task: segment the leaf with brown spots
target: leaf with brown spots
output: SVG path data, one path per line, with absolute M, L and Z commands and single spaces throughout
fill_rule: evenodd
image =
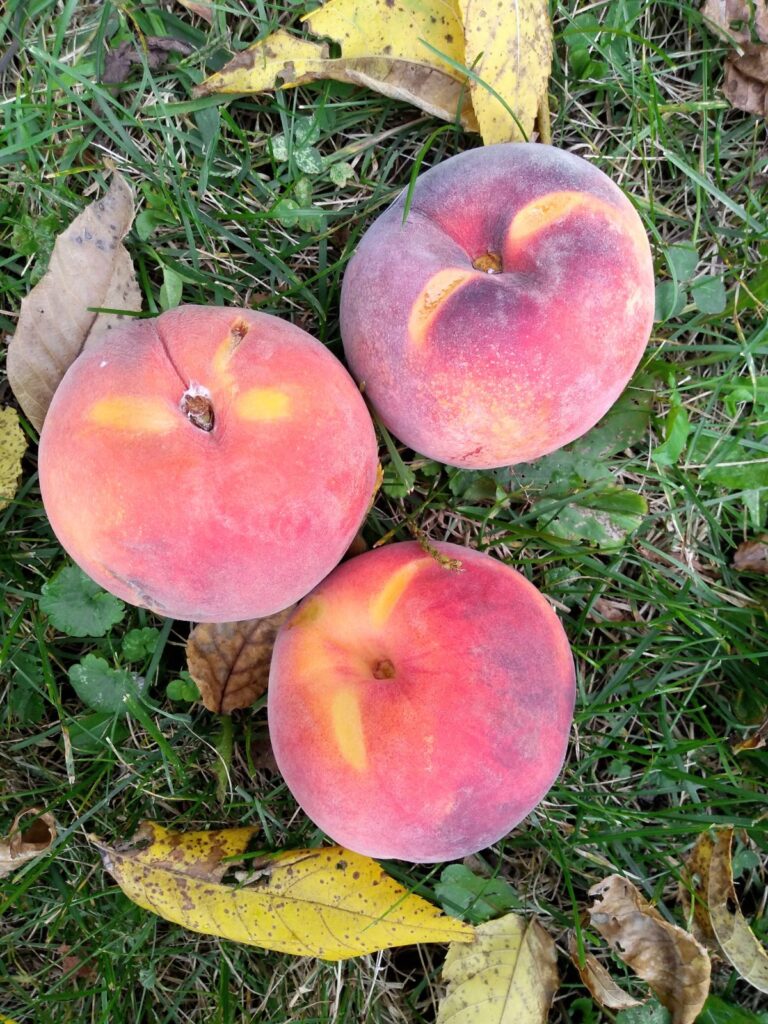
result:
M 123 82 L 129 77 L 134 66 L 141 65 L 145 61 L 150 71 L 156 71 L 162 68 L 172 53 L 187 56 L 195 50 L 188 42 L 168 37 L 147 36 L 143 38 L 141 46 L 131 40 L 126 40 L 108 52 L 101 81 L 108 84 L 118 84 Z
M 189 672 L 199 689 L 203 703 L 208 710 L 221 714 L 228 714 L 237 709 L 249 707 L 267 690 L 272 651 L 278 630 L 294 610 L 292 606 L 267 618 L 227 623 L 202 623 L 194 627 L 187 641 L 186 650 Z
M 568 937 L 568 949 L 569 955 L 583 982 L 594 999 L 601 1007 L 617 1011 L 643 1005 L 643 1002 L 632 997 L 617 984 L 606 969 L 594 955 L 585 951 L 582 964 L 579 955 L 578 946 L 574 932 L 569 930 Z
M 732 50 L 726 58 L 723 92 L 732 105 L 738 109 L 763 117 L 768 117 L 768 44 L 768 9 L 765 0 L 707 0 L 702 9 L 702 14 L 711 28 L 726 41 L 739 44 L 739 50 Z
M 22 458 L 26 450 L 27 444 L 26 436 L 19 423 L 18 414 L 14 408 L 0 408 L 0 510 L 6 508 L 12 500 L 16 492 L 22 469 Z
M 679 890 L 679 897 L 689 919 L 692 933 L 703 944 L 711 948 L 716 944 L 709 915 L 707 889 L 712 852 L 715 846 L 711 832 L 705 832 L 700 835 L 698 840 L 685 862 L 681 876 L 681 884 Z
M 7 375 L 16 398 L 31 422 L 39 430 L 42 426 L 51 399 L 66 371 L 83 349 L 95 346 L 122 316 L 118 314 L 92 312 L 93 308 L 132 311 L 141 310 L 141 295 L 130 256 L 122 243 L 134 217 L 133 193 L 125 179 L 115 171 L 107 194 L 87 206 L 57 238 L 47 272 L 22 302 L 18 325 L 7 352 Z
M 512 913 L 476 927 L 474 941 L 468 944 L 451 944 L 443 969 L 443 978 L 448 984 L 447 991 L 438 1008 L 437 1024 L 504 1024 L 545 1024 L 559 982 L 554 941 L 535 918 L 526 919 Z
M 759 40 L 768 44 L 768 7 L 765 0 L 705 0 L 701 13 L 711 28 L 727 41 L 741 43 Z
M 683 929 L 667 922 L 656 909 L 649 904 L 632 883 L 618 875 L 612 875 L 590 889 L 589 894 L 595 901 L 589 909 L 591 924 L 608 942 L 614 952 L 640 977 L 647 982 L 659 1000 L 672 1014 L 672 1024 L 691 1024 L 701 1011 L 709 990 L 711 966 L 707 952 L 694 937 Z
M 739 571 L 752 572 L 760 574 L 768 574 L 768 535 L 764 534 L 756 539 L 744 542 L 737 548 L 733 558 L 733 567 Z
M 469 130 L 477 130 L 477 121 L 473 113 L 466 85 L 434 65 L 424 62 L 408 61 L 387 55 L 363 55 L 353 58 L 329 58 L 327 45 L 293 35 L 281 29 L 238 55 L 220 71 L 207 78 L 195 91 L 195 95 L 258 93 L 280 87 L 290 87 L 324 79 L 331 79 L 370 88 L 392 98 L 411 103 L 433 115 L 449 121 L 459 120 Z
M 33 807 L 18 814 L 14 819 L 7 837 L 0 839 L 0 878 L 4 877 L 27 862 L 48 851 L 56 837 L 57 832 L 53 816 L 47 812 L 41 812 L 39 808 Z M 35 819 L 22 830 L 19 826 L 21 819 L 35 814 Z
M 248 861 L 248 872 L 236 873 L 234 885 L 223 884 L 224 875 L 245 853 L 255 830 L 246 828 L 210 832 L 173 833 L 154 822 L 144 822 L 133 839 L 112 848 L 92 837 L 100 852 L 105 867 L 128 897 L 139 906 L 188 929 L 271 950 L 330 960 L 340 960 L 387 948 L 421 942 L 472 942 L 472 927 L 450 917 L 397 883 L 373 860 L 337 846 L 283 852 Z
M 524 3 L 509 4 L 506 0 L 458 0 L 464 26 L 466 64 L 472 71 L 471 96 L 484 144 L 523 140 L 531 136 L 537 114 L 545 106 L 553 51 L 552 31 L 547 0 L 528 0 Z M 548 133 L 549 126 L 540 125 L 541 130 Z

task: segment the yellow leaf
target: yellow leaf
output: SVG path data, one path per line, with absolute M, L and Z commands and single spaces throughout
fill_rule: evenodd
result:
M 709 990 L 711 966 L 707 952 L 694 937 L 683 929 L 666 921 L 657 910 L 648 903 L 632 883 L 618 875 L 612 875 L 590 889 L 588 894 L 596 900 L 589 910 L 591 924 L 608 942 L 613 950 L 636 974 L 647 982 L 660 1001 L 672 1013 L 672 1024 L 691 1024 L 701 1011 Z
M 549 20 L 547 0 L 516 0 L 511 4 L 487 0 L 458 0 L 464 26 L 466 64 L 480 81 L 473 80 L 471 84 L 472 101 L 484 144 L 523 140 L 531 134 L 538 108 L 546 96 L 552 57 L 552 28 Z
M 8 407 L 0 409 L 0 511 L 8 506 L 15 495 L 22 469 L 21 460 L 27 446 L 26 436 L 20 426 L 17 413 L 14 408 Z
M 527 920 L 513 913 L 478 926 L 475 930 L 475 940 L 468 944 L 450 946 L 443 969 L 443 978 L 448 984 L 447 993 L 439 1004 L 437 1024 L 500 1024 L 536 1024 L 545 1021 L 559 982 L 557 970 L 555 944 L 543 927 L 534 919 Z
M 583 965 L 580 961 L 577 942 L 573 931 L 568 932 L 568 949 L 569 955 L 583 982 L 596 1002 L 602 1007 L 614 1010 L 622 1010 L 644 1005 L 641 1001 L 632 997 L 617 984 L 606 969 L 594 955 L 585 951 Z
M 336 961 L 390 947 L 422 942 L 471 942 L 474 929 L 446 915 L 390 878 L 375 861 L 337 846 L 284 852 L 249 862 L 249 870 L 237 886 L 220 884 L 225 872 L 233 867 L 232 860 L 222 864 L 223 857 L 241 859 L 255 830 L 247 828 L 214 832 L 174 833 L 153 822 L 144 822 L 131 840 L 112 849 L 95 839 L 105 866 L 126 895 L 136 904 L 188 929 L 272 950 Z
M 433 65 L 397 59 L 389 56 L 373 55 L 333 59 L 328 58 L 326 45 L 297 37 L 281 30 L 239 54 L 220 71 L 206 79 L 195 91 L 195 95 L 257 93 L 279 87 L 291 87 L 323 79 L 331 79 L 370 88 L 386 96 L 411 103 L 433 115 L 449 121 L 459 120 L 469 130 L 477 130 L 477 121 L 472 110 L 468 89 L 459 81 Z
M 464 82 L 467 78 L 462 72 L 440 58 L 433 50 L 439 51 L 460 65 L 464 64 L 464 48 L 463 29 L 456 0 L 399 0 L 396 4 L 389 0 L 369 0 L 362 4 L 357 0 L 329 0 L 322 7 L 304 16 L 302 20 L 312 34 L 330 38 L 341 46 L 341 56 L 346 59 L 379 55 L 420 63 L 433 64 L 447 74 Z
M 714 849 L 714 841 L 711 832 L 705 832 L 700 835 L 694 848 L 685 863 L 683 874 L 683 882 L 679 890 L 679 896 L 690 922 L 690 929 L 697 939 L 704 944 L 712 946 L 716 943 L 709 915 L 707 890 L 712 853 Z
M 236 709 L 245 708 L 254 703 L 267 689 L 272 651 L 278 629 L 294 610 L 293 606 L 266 618 L 227 623 L 201 623 L 194 627 L 187 641 L 186 650 L 189 671 L 200 691 L 202 702 L 208 710 L 226 715 Z
M 8 836 L 0 840 L 0 878 L 4 877 L 28 861 L 37 857 L 48 850 L 58 834 L 53 817 L 49 812 L 42 813 L 39 808 L 33 807 L 19 813 L 14 819 Z M 37 816 L 23 831 L 19 829 L 19 820 L 33 814 Z
M 727 959 L 743 979 L 762 992 L 768 993 L 768 954 L 750 928 L 739 907 L 733 884 L 731 853 L 733 828 L 726 828 L 715 832 L 714 844 L 711 855 L 707 887 L 709 911 L 712 927 L 717 943 Z

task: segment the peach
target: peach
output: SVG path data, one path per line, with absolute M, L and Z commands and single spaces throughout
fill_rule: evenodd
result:
M 444 542 L 435 546 L 442 557 L 461 560 L 460 570 L 446 568 L 414 542 L 405 542 L 374 550 L 341 565 L 307 597 L 280 630 L 273 654 L 268 695 L 269 728 L 276 760 L 289 788 L 308 816 L 339 844 L 372 857 L 434 862 L 462 857 L 496 842 L 520 822 L 545 795 L 563 765 L 574 705 L 575 683 L 573 660 L 563 628 L 546 599 L 518 572 L 485 554 Z
M 654 312 L 654 279 L 649 244 L 641 222 L 630 202 L 605 174 L 578 156 L 541 144 L 499 144 L 461 153 L 418 177 L 404 224 L 404 194 L 367 230 L 344 275 L 341 304 L 341 330 L 348 363 L 384 425 L 411 448 L 443 463 L 469 468 L 491 468 L 532 460 L 572 441 L 593 426 L 617 399 L 639 362 L 649 338 Z
M 64 548 L 89 576 L 118 597 L 170 617 L 200 621 L 230 621 L 268 615 L 293 603 L 310 591 L 340 560 L 364 518 L 375 488 L 378 464 L 374 429 L 361 395 L 343 366 L 325 347 L 302 330 L 275 317 L 246 310 L 184 305 L 155 319 L 133 320 L 116 329 L 104 343 L 83 353 L 68 370 L 52 401 L 41 435 L 39 468 L 43 502 L 54 531 Z

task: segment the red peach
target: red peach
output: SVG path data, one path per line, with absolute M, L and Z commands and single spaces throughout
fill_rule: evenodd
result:
M 348 363 L 381 420 L 402 441 L 422 454 L 449 464 L 470 468 L 490 468 L 531 460 L 559 448 L 589 430 L 617 399 L 639 362 L 649 338 L 654 308 L 654 278 L 649 244 L 641 222 L 630 202 L 608 177 L 585 160 L 551 146 L 514 143 L 467 151 L 444 162 L 418 177 L 404 224 L 404 194 L 367 230 L 346 271 L 342 288 L 341 329 Z
M 253 311 L 186 305 L 153 319 L 134 320 L 118 328 L 99 348 L 85 351 L 71 366 L 54 397 L 41 434 L 39 470 L 44 505 L 58 540 L 87 574 L 118 597 L 170 617 L 200 621 L 229 621 L 268 615 L 300 599 L 338 563 L 363 520 L 375 487 L 378 460 L 374 431 L 364 403 L 349 374 L 323 345 L 290 323 Z
M 280 631 L 273 654 L 268 697 L 269 728 L 276 760 L 290 790 L 310 818 L 339 844 L 372 857 L 434 862 L 462 857 L 494 843 L 518 824 L 545 795 L 563 765 L 575 696 L 574 664 L 564 630 L 545 597 L 517 571 L 486 555 L 451 544 L 435 544 L 440 556 L 461 561 L 461 569 L 447 569 L 415 543 L 398 543 L 358 556 L 339 567 L 303 601 Z

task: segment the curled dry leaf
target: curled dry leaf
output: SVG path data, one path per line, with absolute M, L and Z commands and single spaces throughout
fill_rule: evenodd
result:
M 202 2 L 195 2 L 195 0 L 177 0 L 177 2 L 194 14 L 200 17 L 210 24 L 213 24 L 213 12 L 211 4 Z
M 443 978 L 447 983 L 447 991 L 438 1008 L 437 1024 L 515 1024 L 545 1024 L 559 982 L 554 941 L 535 918 L 527 919 L 514 914 L 509 914 L 476 927 L 474 941 L 468 944 L 451 944 L 443 969 Z
M 0 878 L 4 877 L 28 861 L 47 851 L 55 840 L 57 833 L 54 818 L 49 812 L 41 812 L 40 808 L 33 807 L 18 814 L 14 819 L 8 836 L 0 840 Z M 20 820 L 31 815 L 37 816 L 24 830 L 19 828 Z
M 691 853 L 685 862 L 679 893 L 680 900 L 691 923 L 691 930 L 699 941 L 711 948 L 715 946 L 715 938 L 709 915 L 707 890 L 711 860 L 714 844 L 713 837 L 709 831 L 701 834 Z
M 734 568 L 740 571 L 746 571 L 764 574 L 768 574 L 768 535 L 764 534 L 755 539 L 744 542 L 739 546 L 734 554 L 733 561 Z
M 739 753 L 746 750 L 754 750 L 764 748 L 768 743 L 768 716 L 759 727 L 741 740 L 732 745 L 732 749 L 734 753 Z
M 712 848 L 707 883 L 708 906 L 711 925 L 717 944 L 729 962 L 744 980 L 762 992 L 768 993 L 768 954 L 749 926 L 741 911 L 733 884 L 731 853 L 733 829 L 728 828 L 715 831 Z
M 144 822 L 132 840 L 111 848 L 94 838 L 105 866 L 126 895 L 138 905 L 188 929 L 272 950 L 330 960 L 340 960 L 385 948 L 421 942 L 471 942 L 474 932 L 469 926 L 446 915 L 390 878 L 374 860 L 336 846 L 292 851 L 248 861 L 249 871 L 241 876 L 237 887 L 221 883 L 225 874 L 246 851 L 255 830 L 246 828 L 210 832 L 174 833 L 153 822 Z
M 709 990 L 711 966 L 707 952 L 695 938 L 683 929 L 667 922 L 643 897 L 632 883 L 618 875 L 612 875 L 590 889 L 588 894 L 595 899 L 589 910 L 591 924 L 608 942 L 615 953 L 640 977 L 647 982 L 659 1000 L 672 1013 L 672 1024 L 691 1024 L 701 1011 Z
M 16 409 L 9 407 L 0 409 L 0 510 L 6 508 L 12 500 L 16 492 L 22 469 L 21 461 L 27 446 L 26 436 L 20 426 Z
M 174 53 L 185 56 L 195 51 L 190 43 L 168 37 L 146 36 L 141 46 L 132 40 L 126 40 L 107 53 L 102 80 L 106 84 L 118 84 L 124 82 L 129 76 L 133 67 L 142 64 L 145 59 L 150 70 L 156 71 L 161 69 L 170 55 Z
M 723 91 L 726 97 L 735 108 L 768 119 L 768 46 L 760 44 L 744 43 L 742 55 L 729 55 L 726 61 Z
M 206 79 L 195 91 L 196 96 L 219 94 L 259 93 L 277 87 L 295 86 L 322 79 L 331 79 L 368 87 L 390 97 L 409 102 L 434 115 L 450 121 L 455 120 L 458 112 L 465 127 L 476 130 L 477 125 L 464 85 L 438 68 L 428 64 L 406 61 L 386 55 L 376 55 L 331 59 L 326 45 L 291 35 L 280 29 L 264 40 L 239 54 L 220 71 Z
M 569 955 L 583 982 L 596 1002 L 602 1007 L 613 1010 L 622 1010 L 643 1005 L 643 1001 L 637 1000 L 624 991 L 613 979 L 605 967 L 591 954 L 585 951 L 583 965 L 580 961 L 577 941 L 574 931 L 568 931 L 568 949 Z
M 33 425 L 40 430 L 55 390 L 71 364 L 84 348 L 96 345 L 121 315 L 91 312 L 92 307 L 139 312 L 141 308 L 141 296 L 130 257 L 122 242 L 134 217 L 133 193 L 124 178 L 115 171 L 108 193 L 85 208 L 57 239 L 47 272 L 22 302 L 18 326 L 8 348 L 7 375 L 16 398 Z
M 546 97 L 553 50 L 552 31 L 547 0 L 530 0 L 523 4 L 496 3 L 489 0 L 458 0 L 464 26 L 466 64 L 481 81 L 473 79 L 470 86 L 472 102 L 484 144 L 521 140 L 531 135 L 539 106 Z
M 752 41 L 755 36 L 763 42 L 768 43 L 768 8 L 764 0 L 706 0 L 702 8 L 702 14 L 712 28 L 727 41 L 742 43 Z
M 200 690 L 202 702 L 208 710 L 221 714 L 230 714 L 233 710 L 249 707 L 267 690 L 272 650 L 278 630 L 293 611 L 293 606 L 266 618 L 228 623 L 203 623 L 194 627 L 187 642 L 186 651 L 189 672 Z

